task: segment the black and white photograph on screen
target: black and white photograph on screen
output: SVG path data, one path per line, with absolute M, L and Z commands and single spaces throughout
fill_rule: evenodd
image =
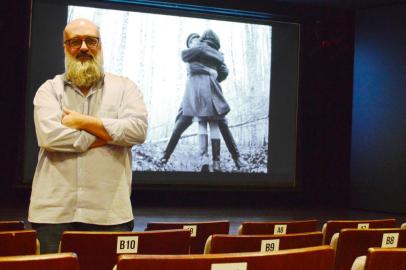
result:
M 266 25 L 157 14 L 74 6 L 68 6 L 68 21 L 81 17 L 87 18 L 93 21 L 100 27 L 102 39 L 105 71 L 128 77 L 136 83 L 143 94 L 148 110 L 149 128 L 146 143 L 133 147 L 133 171 L 201 172 L 218 172 L 269 173 L 273 164 L 268 164 L 269 114 L 272 26 Z

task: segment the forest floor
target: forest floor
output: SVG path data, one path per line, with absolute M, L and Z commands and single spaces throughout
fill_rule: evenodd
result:
M 164 164 L 160 161 L 166 144 L 162 143 L 156 144 L 150 144 L 146 143 L 144 144 L 133 148 L 133 167 L 135 170 L 146 171 L 173 171 L 194 172 L 198 172 L 201 170 L 202 162 L 198 154 L 198 146 L 193 144 L 185 144 L 179 143 L 175 149 L 168 162 Z M 268 153 L 268 146 L 257 146 L 253 147 L 245 146 L 239 147 L 240 157 L 248 164 L 244 168 L 238 169 L 235 164 L 225 144 L 221 145 L 220 161 L 221 171 L 224 172 L 236 172 L 259 173 L 267 173 Z M 212 171 L 211 148 L 209 147 L 210 170 Z

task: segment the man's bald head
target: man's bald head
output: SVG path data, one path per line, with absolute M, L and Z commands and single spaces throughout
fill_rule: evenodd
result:
M 100 37 L 100 33 L 98 27 L 91 21 L 87 19 L 83 18 L 79 18 L 72 21 L 68 24 L 67 25 L 64 30 L 64 41 L 68 40 L 74 37 L 81 37 L 85 36 Z

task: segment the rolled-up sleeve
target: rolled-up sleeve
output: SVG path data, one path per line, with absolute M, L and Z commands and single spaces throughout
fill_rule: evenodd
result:
M 49 151 L 70 152 L 83 152 L 89 149 L 93 142 L 95 141 L 96 137 L 89 133 L 84 131 L 79 131 L 65 126 L 61 123 L 62 113 L 62 105 L 58 97 L 58 95 L 54 85 L 49 81 L 41 86 L 37 92 L 34 99 L 34 120 L 36 133 L 39 147 L 43 148 Z
M 132 81 L 127 80 L 125 87 L 121 105 L 119 109 L 117 119 L 102 117 L 101 119 L 104 127 L 112 139 L 108 144 L 112 144 L 121 146 L 130 147 L 134 145 L 143 143 L 146 137 L 148 125 L 146 107 L 144 103 L 142 93 Z

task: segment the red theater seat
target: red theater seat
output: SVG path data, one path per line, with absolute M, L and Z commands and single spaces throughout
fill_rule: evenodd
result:
M 19 230 L 17 231 L 10 231 L 0 232 L 0 256 L 6 256 L 27 255 L 33 255 L 37 253 L 37 235 L 36 231 L 32 230 Z
M 151 254 L 189 254 L 190 238 L 190 232 L 187 230 L 168 230 L 166 231 L 140 232 L 87 232 L 67 231 L 63 233 L 61 241 L 61 252 L 73 252 L 78 255 L 80 270 L 111 270 L 117 262 L 117 256 L 124 253 Z
M 0 221 L 0 231 L 9 231 L 24 230 L 24 222 L 22 221 Z
M 321 246 L 320 247 L 286 250 L 273 253 L 261 253 L 257 252 L 249 253 L 211 254 L 185 255 L 174 255 L 170 256 L 160 255 L 121 255 L 118 261 L 117 270 L 188 270 L 219 270 L 223 269 L 232 270 L 323 270 L 331 270 L 333 266 L 334 252 L 329 246 Z
M 362 264 L 358 266 L 354 265 L 353 264 L 353 268 L 357 270 L 389 270 L 393 269 L 400 270 L 406 270 L 406 248 L 370 248 L 366 257 Z
M 340 231 L 336 246 L 335 270 L 350 270 L 353 263 L 357 257 L 367 255 L 368 249 L 372 247 L 406 247 L 406 229 L 344 229 Z M 333 240 L 331 245 L 334 245 Z
M 318 246 L 322 245 L 322 232 L 311 232 L 309 233 L 290 234 L 282 235 L 213 235 L 206 241 L 205 253 L 222 253 L 245 252 L 274 252 L 280 250 L 300 248 L 307 247 Z
M 214 234 L 228 234 L 230 225 L 229 221 L 225 220 L 220 221 L 214 221 L 192 222 L 181 222 L 183 223 L 176 222 L 152 222 L 148 223 L 145 230 L 149 231 L 154 230 L 179 229 L 184 228 L 191 230 L 191 239 L 190 254 L 201 254 L 204 252 L 204 248 L 206 241 L 208 237 Z
M 16 256 L 12 256 L 0 257 L 0 270 L 78 270 L 78 263 L 77 256 L 72 253 L 63 253 L 59 254 L 32 255 Z
M 332 220 L 328 221 L 324 224 L 322 229 L 323 235 L 323 244 L 330 244 L 331 239 L 334 234 L 339 232 L 341 229 L 352 228 L 366 228 L 364 229 L 373 228 L 394 228 L 396 225 L 396 219 L 379 219 L 375 220 L 369 219 L 371 220 Z
M 247 235 L 270 234 L 287 234 L 296 233 L 313 232 L 317 231 L 317 227 L 318 221 L 316 220 L 304 220 L 300 221 L 284 221 L 250 222 L 245 222 L 241 224 L 238 230 L 238 234 Z

